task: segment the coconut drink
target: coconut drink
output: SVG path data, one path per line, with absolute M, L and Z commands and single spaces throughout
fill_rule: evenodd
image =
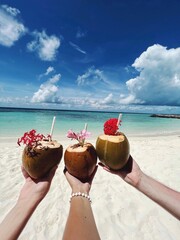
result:
M 68 146 L 65 152 L 64 156 L 64 160 L 65 166 L 70 174 L 74 176 L 82 181 L 85 181 L 89 179 L 95 169 L 97 162 L 97 157 L 96 150 L 92 144 L 84 141 L 84 140 L 90 136 L 90 132 L 87 132 L 86 127 L 84 127 L 86 128 L 79 133 L 76 133 L 71 130 L 68 131 L 67 136 L 68 138 L 75 139 L 79 142 L 78 143 Z
M 96 142 L 96 149 L 97 155 L 100 161 L 111 169 L 114 170 L 118 170 L 122 168 L 127 162 L 129 158 L 130 154 L 130 146 L 127 138 L 124 133 L 118 131 L 121 120 L 121 115 L 119 115 L 119 119 L 113 118 L 112 118 L 108 120 L 104 123 L 104 134 L 99 135 Z
M 62 145 L 55 140 L 52 140 L 52 132 L 51 130 L 51 134 L 46 137 L 42 134 L 38 134 L 37 135 L 36 130 L 32 129 L 31 131 L 24 133 L 23 137 L 19 138 L 17 144 L 18 142 L 18 145 L 24 144 L 26 145 L 23 151 L 22 158 L 22 164 L 27 173 L 33 178 L 35 179 L 40 178 L 46 175 L 50 170 L 52 168 L 60 163 L 62 156 L 63 152 L 63 148 Z

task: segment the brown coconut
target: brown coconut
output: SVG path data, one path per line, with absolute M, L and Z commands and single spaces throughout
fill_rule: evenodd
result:
M 31 177 L 35 179 L 43 177 L 51 168 L 60 163 L 62 156 L 63 152 L 63 148 L 61 144 L 56 141 L 39 141 L 37 146 L 32 148 L 26 146 L 24 149 L 22 157 L 22 162 L 23 166 L 27 172 Z
M 104 164 L 110 168 L 114 170 L 118 170 L 122 168 L 127 162 L 129 158 L 130 154 L 130 148 L 128 140 L 126 136 L 122 133 L 118 133 L 117 135 L 105 135 L 105 134 L 98 136 L 96 143 L 96 149 L 97 155 L 100 161 Z
M 76 144 L 69 146 L 66 150 L 64 155 L 64 159 L 65 165 L 69 173 L 74 176 L 83 181 L 86 181 L 90 177 L 94 170 L 97 163 L 97 156 L 96 151 L 94 147 L 91 143 L 85 143 L 83 146 Z

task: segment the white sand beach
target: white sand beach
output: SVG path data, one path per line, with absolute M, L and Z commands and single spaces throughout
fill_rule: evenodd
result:
M 160 240 L 164 239 L 169 240 L 178 240 L 180 235 L 180 222 L 166 211 L 118 177 L 108 173 L 99 167 L 90 193 L 92 200 L 92 206 L 97 226 L 102 240 Z M 174 135 L 170 136 L 140 137 L 129 137 L 131 149 L 131 154 L 145 173 L 160 181 L 170 187 L 180 191 L 180 135 Z M 41 203 L 36 210 L 19 238 L 21 240 L 50 240 L 48 239 L 58 240 L 62 238 L 63 233 L 69 209 L 69 199 L 71 191 L 63 173 L 64 163 L 63 158 L 52 182 L 51 189 L 46 197 Z M 21 172 L 21 154 L 23 148 L 16 145 L 16 139 L 1 139 L 0 146 L 0 213 L 0 222 L 16 202 L 20 190 L 24 182 Z M 71 142 L 68 140 L 60 141 L 65 149 Z M 95 145 L 95 139 L 89 140 Z

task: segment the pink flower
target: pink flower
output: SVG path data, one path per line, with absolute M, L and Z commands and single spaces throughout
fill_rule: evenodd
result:
M 85 129 L 80 132 L 80 137 L 84 139 L 88 138 L 89 136 L 90 138 L 91 133 L 86 131 Z
M 68 130 L 67 135 L 68 139 L 69 138 L 78 140 L 78 138 L 77 134 L 72 131 L 73 130 Z
M 91 133 L 86 131 L 85 129 L 83 130 L 79 133 L 76 133 L 71 130 L 68 130 L 67 135 L 68 138 L 75 139 L 78 141 L 81 146 L 83 146 L 84 143 L 86 138 L 90 137 Z

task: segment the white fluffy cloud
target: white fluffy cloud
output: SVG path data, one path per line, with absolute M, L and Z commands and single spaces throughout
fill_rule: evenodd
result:
M 165 105 L 180 106 L 180 48 L 172 49 L 168 49 L 165 47 L 157 44 L 150 47 L 144 52 L 136 59 L 132 66 L 139 72 L 139 76 L 136 77 L 127 81 L 126 84 L 130 94 L 126 97 L 121 99 L 121 104 L 132 104 L 130 103 L 157 105 Z
M 27 30 L 23 24 L 20 20 L 18 20 L 17 16 L 20 12 L 18 9 L 10 7 L 6 5 L 2 5 L 1 7 L 0 5 L 0 44 L 7 47 L 11 47 L 17 40 L 27 32 Z
M 2 5 L 1 7 L 9 13 L 9 14 L 13 16 L 17 16 L 20 12 L 18 9 L 11 7 L 7 5 Z
M 57 82 L 60 80 L 61 76 L 60 74 L 56 74 L 46 82 L 40 85 L 40 87 L 38 91 L 34 93 L 33 98 L 32 96 L 31 102 L 36 103 L 56 103 L 58 102 L 58 98 L 57 93 L 59 89 L 57 85 Z
M 55 60 L 57 53 L 58 49 L 60 46 L 60 39 L 54 35 L 48 36 L 45 31 L 39 32 L 36 31 L 32 33 L 35 39 L 29 43 L 27 45 L 28 50 L 32 52 L 37 52 L 38 55 L 41 60 L 46 61 L 51 61 Z
M 52 66 L 49 66 L 46 71 L 44 75 L 47 75 L 55 70 L 54 69 Z
M 38 78 L 40 79 L 47 76 L 51 73 L 55 71 L 55 69 L 51 66 L 50 66 L 46 69 L 46 73 L 45 71 L 44 73 L 40 74 Z
M 94 69 L 96 68 L 92 67 L 88 69 L 87 72 L 82 75 L 79 75 L 76 81 L 77 81 L 77 84 L 82 86 L 85 85 L 92 85 L 102 82 L 106 82 L 105 77 L 103 74 L 103 71 L 102 71 L 98 69 Z
M 116 102 L 114 98 L 112 93 L 110 93 L 110 95 L 109 93 L 107 97 L 105 97 L 102 101 L 101 99 L 101 104 L 104 105 L 112 105 L 116 104 Z

